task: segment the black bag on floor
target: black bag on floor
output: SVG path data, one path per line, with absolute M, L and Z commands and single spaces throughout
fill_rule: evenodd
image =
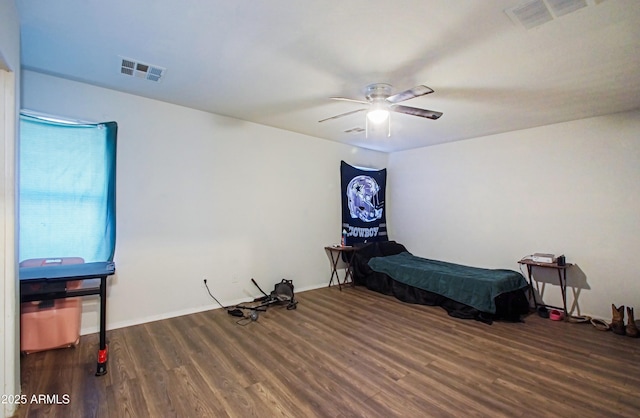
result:
M 275 299 L 279 302 L 288 302 L 287 309 L 295 309 L 297 305 L 294 295 L 294 286 L 292 280 L 288 280 L 282 279 L 281 282 L 276 284 L 274 290 L 271 294 L 271 298 Z

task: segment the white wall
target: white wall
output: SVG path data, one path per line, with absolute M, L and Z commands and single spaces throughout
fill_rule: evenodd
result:
M 416 255 L 485 267 L 518 269 L 517 260 L 533 252 L 565 253 L 569 262 L 578 264 L 569 273 L 570 284 L 577 286 L 580 313 L 610 319 L 610 303 L 640 306 L 640 289 L 633 263 L 639 235 L 640 113 L 632 112 L 570 122 L 386 155 L 377 153 L 28 71 L 23 74 L 23 107 L 33 110 L 95 121 L 116 120 L 119 124 L 117 274 L 109 287 L 108 328 L 112 328 L 215 307 L 201 281 L 207 276 L 213 292 L 225 305 L 257 295 L 249 280 L 252 276 L 267 289 L 282 278 L 293 278 L 298 290 L 327 285 L 328 261 L 321 247 L 339 240 L 340 208 L 338 163 L 342 158 L 351 164 L 390 168 L 387 194 L 390 237 L 403 243 Z M 86 304 L 82 332 L 97 330 L 97 303 Z M 561 304 L 557 287 L 546 287 L 545 302 Z
M 0 2 L 0 172 L 3 173 L 0 185 L 0 290 L 0 358 L 0 395 L 18 394 L 20 389 L 19 376 L 19 363 L 18 292 L 16 273 L 16 259 L 15 210 L 16 200 L 15 195 L 16 173 L 15 169 L 17 110 L 19 106 L 19 96 L 20 44 L 18 18 L 14 0 Z M 0 408 L 0 416 L 11 416 L 15 409 L 15 405 L 3 402 Z
M 387 155 L 225 117 L 32 72 L 23 72 L 23 108 L 82 120 L 118 122 L 116 276 L 109 281 L 107 327 L 112 328 L 218 307 L 207 293 L 202 281 L 205 276 L 212 292 L 223 304 L 237 303 L 260 295 L 249 279 L 254 278 L 266 292 L 283 278 L 293 279 L 297 291 L 328 285 L 329 262 L 322 247 L 340 240 L 340 161 L 379 168 L 386 167 Z M 97 331 L 97 302 L 84 303 L 83 332 Z
M 637 252 L 640 246 L 640 111 L 636 111 L 547 126 L 391 154 L 389 160 L 388 196 L 390 196 L 389 219 L 391 237 L 403 243 L 416 255 L 482 267 L 519 269 L 517 260 L 534 252 L 549 252 L 566 255 L 568 262 L 578 264 L 568 272 L 570 284 L 581 288 L 577 301 L 582 313 L 611 320 L 611 303 L 640 307 L 640 282 L 637 270 Z M 545 302 L 561 306 L 560 290 L 556 287 L 546 287 Z M 573 302 L 572 291 L 569 291 L 569 307 Z

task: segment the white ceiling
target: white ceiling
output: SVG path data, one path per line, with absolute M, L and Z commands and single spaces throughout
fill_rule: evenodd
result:
M 533 0 L 270 0 L 256 1 L 202 0 L 179 1 L 171 0 L 16 0 L 21 22 L 23 68 L 339 142 L 390 152 L 640 108 L 640 0 L 584 0 L 588 6 L 528 30 L 511 19 L 505 10 Z M 360 108 L 359 104 L 328 100 L 331 95 L 362 99 L 366 85 L 385 81 L 399 91 L 424 83 L 436 92 L 402 103 L 445 113 L 438 121 L 392 113 L 392 136 L 343 132 L 366 124 L 363 112 L 318 124 L 321 119 Z M 120 74 L 122 56 L 167 69 L 160 83 Z M 544 0 L 550 5 L 576 0 Z

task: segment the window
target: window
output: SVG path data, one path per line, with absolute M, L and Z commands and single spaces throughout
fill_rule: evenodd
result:
M 115 249 L 115 172 L 117 124 L 113 122 L 94 124 L 77 124 L 20 114 L 19 186 L 19 261 L 36 258 L 82 257 L 85 262 L 112 261 Z

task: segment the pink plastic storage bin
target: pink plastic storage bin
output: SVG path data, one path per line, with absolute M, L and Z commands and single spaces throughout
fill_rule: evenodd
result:
M 52 301 L 54 306 L 40 307 L 39 301 L 21 303 L 21 351 L 28 354 L 34 352 L 77 345 L 79 341 L 82 309 L 81 298 L 74 298 L 59 299 Z M 53 259 L 32 259 L 21 262 L 19 267 L 33 267 L 64 264 L 77 264 L 85 262 L 82 258 L 74 257 Z M 76 289 L 82 287 L 82 281 L 66 281 L 66 289 Z
M 56 299 L 53 307 L 39 308 L 39 302 L 26 302 L 21 304 L 21 351 L 27 353 L 77 345 L 79 341 L 81 317 L 81 300 L 78 298 Z

